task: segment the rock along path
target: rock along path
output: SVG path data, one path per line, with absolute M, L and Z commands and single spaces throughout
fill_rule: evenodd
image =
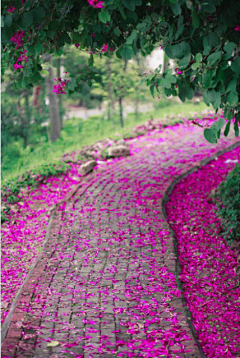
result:
M 202 357 L 201 351 L 193 338 L 181 299 L 181 293 L 175 281 L 175 257 L 173 240 L 162 210 L 162 200 L 165 192 L 174 179 L 207 157 L 235 142 L 235 139 L 222 139 L 218 145 L 210 145 L 203 138 L 201 129 L 183 125 L 167 129 L 163 132 L 156 131 L 131 142 L 131 156 L 102 164 L 90 175 L 84 179 L 77 193 L 54 214 L 48 242 L 38 263 L 24 287 L 13 315 L 2 349 L 2 357 L 67 357 L 83 358 L 144 357 L 183 357 L 187 358 Z

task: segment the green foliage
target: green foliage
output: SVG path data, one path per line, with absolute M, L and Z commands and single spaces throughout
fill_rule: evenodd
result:
M 172 73 L 168 71 L 163 73 L 157 71 L 146 80 L 153 95 L 155 91 L 162 92 L 168 96 L 178 96 L 183 101 L 192 98 L 195 88 L 202 88 L 204 92 L 204 99 L 207 105 L 212 105 L 215 110 L 223 109 L 228 122 L 235 117 L 235 135 L 239 134 L 240 84 L 240 62 L 239 53 L 240 38 L 238 29 L 240 16 L 240 2 L 235 0 L 208 0 L 204 1 L 174 0 L 151 0 L 147 1 L 137 0 L 105 0 L 103 9 L 93 8 L 86 0 L 58 0 L 43 0 L 40 5 L 38 0 L 27 1 L 22 5 L 20 0 L 16 0 L 14 4 L 18 9 L 11 14 L 7 10 L 9 5 L 7 1 L 2 1 L 2 21 L 3 71 L 15 62 L 16 46 L 9 39 L 19 30 L 27 31 L 23 40 L 23 48 L 27 50 L 29 62 L 24 64 L 24 70 L 17 70 L 16 85 L 26 89 L 42 81 L 41 73 L 42 67 L 41 53 L 60 53 L 65 44 L 80 44 L 80 49 L 102 56 L 101 48 L 104 44 L 108 44 L 108 51 L 104 56 L 111 56 L 110 48 L 114 49 L 117 57 L 128 61 L 140 51 L 145 56 L 160 44 L 168 56 L 174 60 L 179 71 Z M 83 81 L 92 87 L 92 79 L 98 80 L 95 71 L 90 67 L 95 63 L 92 54 L 87 68 L 75 77 L 75 82 L 68 83 L 69 91 L 83 91 Z
M 218 209 L 217 213 L 221 219 L 222 224 L 225 238 L 230 241 L 235 240 L 240 240 L 240 228 L 239 224 L 240 220 L 240 165 L 236 164 L 234 169 L 228 175 L 225 181 L 220 184 L 217 191 L 217 196 L 218 200 L 217 203 Z

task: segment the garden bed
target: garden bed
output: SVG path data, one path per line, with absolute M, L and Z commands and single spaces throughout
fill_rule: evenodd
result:
M 239 299 L 240 293 L 238 268 L 239 264 L 238 250 L 230 247 L 224 236 L 220 219 L 217 215 L 216 205 L 213 195 L 219 185 L 226 177 L 240 157 L 240 146 L 228 153 L 224 154 L 179 182 L 174 188 L 167 206 L 167 217 L 174 231 L 178 246 L 178 254 L 181 271 L 179 278 L 182 284 L 183 294 L 192 315 L 192 321 L 201 345 L 206 356 L 210 358 L 219 357 L 238 357 L 240 344 L 239 329 Z

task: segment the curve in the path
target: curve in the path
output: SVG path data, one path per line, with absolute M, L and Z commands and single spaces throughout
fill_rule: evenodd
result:
M 115 160 L 106 164 L 89 177 L 90 185 L 82 197 L 75 196 L 63 210 L 56 213 L 49 241 L 42 257 L 25 286 L 14 313 L 2 350 L 2 356 L 15 357 L 105 357 L 201 357 L 201 352 L 192 338 L 180 297 L 180 291 L 177 287 L 174 274 L 175 268 L 175 258 L 172 238 L 162 212 L 161 202 L 166 189 L 175 178 L 205 157 L 229 145 L 231 139 L 221 140 L 217 146 L 211 146 L 202 139 L 202 131 L 183 125 L 161 132 L 153 132 L 137 141 L 132 141 L 130 158 Z

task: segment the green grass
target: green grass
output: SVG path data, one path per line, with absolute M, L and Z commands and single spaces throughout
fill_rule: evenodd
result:
M 84 146 L 93 144 L 96 142 L 105 138 L 118 138 L 123 135 L 129 133 L 134 126 L 139 125 L 150 119 L 162 119 L 166 121 L 167 117 L 172 117 L 172 121 L 180 115 L 183 117 L 193 117 L 193 112 L 200 112 L 208 108 L 203 102 L 196 104 L 192 102 L 182 103 L 170 100 L 163 100 L 155 104 L 155 109 L 146 113 L 140 113 L 136 120 L 134 113 L 128 115 L 124 120 L 125 125 L 122 129 L 120 125 L 117 114 L 109 121 L 100 116 L 89 117 L 87 121 L 77 118 L 65 121 L 63 129 L 61 134 L 61 138 L 54 143 L 43 142 L 38 144 L 35 149 L 25 148 L 24 150 L 19 142 L 13 143 L 6 148 L 4 152 L 5 154 L 2 160 L 2 176 L 3 180 L 8 180 L 16 177 L 40 165 L 53 163 L 60 158 L 63 154 L 78 150 Z

